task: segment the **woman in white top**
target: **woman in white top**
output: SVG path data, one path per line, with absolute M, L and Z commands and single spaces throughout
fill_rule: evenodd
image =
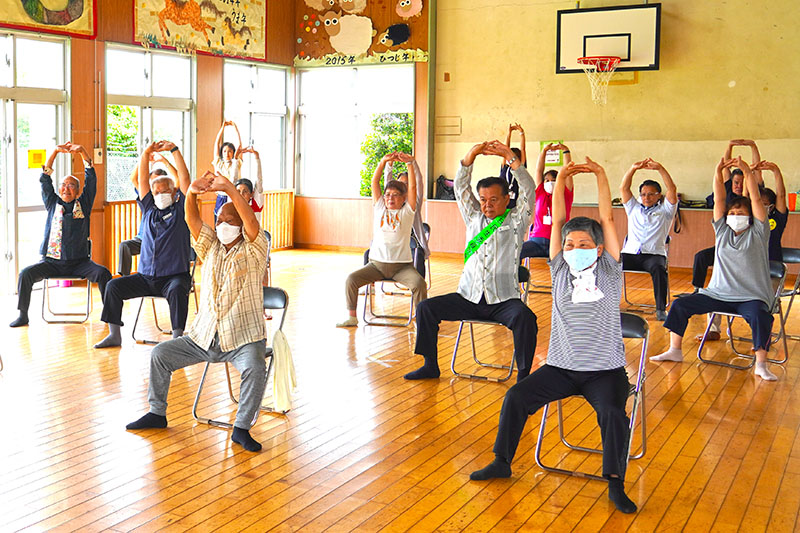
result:
M 373 235 L 368 264 L 348 276 L 345 289 L 346 294 L 348 317 L 336 327 L 350 327 L 357 326 L 356 312 L 358 291 L 359 287 L 381 280 L 390 279 L 399 282 L 411 290 L 415 305 L 427 298 L 427 289 L 425 281 L 414 267 L 409 242 L 417 205 L 416 176 L 415 165 L 408 164 L 409 178 L 407 186 L 399 180 L 392 180 L 385 184 L 385 191 L 381 191 L 380 181 L 387 163 L 394 160 L 410 164 L 414 161 L 412 156 L 404 153 L 394 152 L 383 157 L 375 171 L 372 180 L 373 218 Z
M 224 131 L 226 126 L 231 126 L 235 129 L 238 140 L 238 146 L 242 147 L 241 137 L 237 125 L 232 121 L 224 121 L 215 140 L 214 152 L 216 156 L 212 162 L 215 172 L 224 176 L 233 183 L 240 179 L 241 159 L 236 157 L 238 149 L 232 142 L 223 142 Z M 219 209 L 229 200 L 226 194 L 218 192 L 214 210 L 215 220 Z

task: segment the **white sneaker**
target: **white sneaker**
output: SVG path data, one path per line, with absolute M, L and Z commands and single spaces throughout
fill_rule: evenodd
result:
M 358 320 L 356 317 L 350 316 L 347 319 L 336 324 L 336 327 L 356 327 L 358 324 Z

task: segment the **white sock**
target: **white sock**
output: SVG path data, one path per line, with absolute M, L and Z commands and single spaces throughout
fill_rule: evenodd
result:
M 358 319 L 353 316 L 349 316 L 344 320 L 336 324 L 337 327 L 354 327 L 358 325 Z
M 756 362 L 755 367 L 754 373 L 762 379 L 768 381 L 777 381 L 777 376 L 770 371 L 766 362 Z
M 658 355 L 650 357 L 651 361 L 662 361 L 683 362 L 683 355 L 681 349 L 677 348 L 669 348 L 668 350 Z

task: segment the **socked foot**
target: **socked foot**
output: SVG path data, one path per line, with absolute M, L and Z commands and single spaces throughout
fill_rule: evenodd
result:
M 11 327 L 16 327 L 27 326 L 29 322 L 28 317 L 26 313 L 20 313 L 19 317 L 13 321 L 8 325 Z
M 241 445 L 246 451 L 257 452 L 262 449 L 262 445 L 252 438 L 248 430 L 240 428 L 234 426 L 231 440 L 236 443 Z
M 95 343 L 94 348 L 98 348 L 117 347 L 121 346 L 121 336 L 118 334 L 114 335 L 113 332 L 106 336 L 106 337 L 96 344 Z
M 755 375 L 766 381 L 775 381 L 779 378 L 769 370 L 768 363 L 764 362 L 756 362 L 754 371 Z
M 497 478 L 509 478 L 511 475 L 510 463 L 499 457 L 495 457 L 494 461 L 484 468 L 473 472 L 469 475 L 471 480 L 482 481 Z
M 683 360 L 683 355 L 681 349 L 675 348 L 671 348 L 666 351 L 660 354 L 650 357 L 650 360 L 657 362 L 663 361 L 682 362 Z
M 357 327 L 358 325 L 358 320 L 356 317 L 350 316 L 335 325 L 337 326 L 336 327 L 344 328 L 349 327 Z
M 625 495 L 623 481 L 619 478 L 609 478 L 608 498 L 614 503 L 617 509 L 624 513 L 629 514 L 636 512 L 637 508 L 636 504 Z
M 416 370 L 411 372 L 404 375 L 404 379 L 409 380 L 431 379 L 440 377 L 440 371 L 438 366 L 428 365 L 427 364 L 422 367 Z
M 148 413 L 136 421 L 128 424 L 126 427 L 127 430 L 131 430 L 155 428 L 167 428 L 167 418 L 164 416 L 152 413 Z

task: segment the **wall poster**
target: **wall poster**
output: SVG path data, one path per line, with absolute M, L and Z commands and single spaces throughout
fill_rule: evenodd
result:
M 0 0 L 0 26 L 85 37 L 92 38 L 96 37 L 96 11 L 95 0 Z

